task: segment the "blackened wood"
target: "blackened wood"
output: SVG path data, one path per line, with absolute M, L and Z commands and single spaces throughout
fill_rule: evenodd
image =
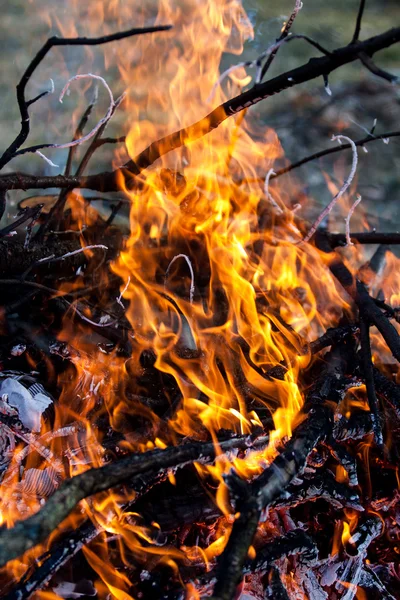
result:
M 268 584 L 265 596 L 266 600 L 290 600 L 288 593 L 285 588 L 280 577 L 279 570 L 275 567 L 271 567 L 268 573 Z
M 375 325 L 382 335 L 396 360 L 400 361 L 400 337 L 396 329 L 370 296 L 363 283 L 355 279 L 347 267 L 342 261 L 338 254 L 333 251 L 328 237 L 324 231 L 318 230 L 315 237 L 317 247 L 322 251 L 330 255 L 329 266 L 331 272 L 346 291 L 354 300 L 360 312 L 360 315 L 368 322 Z
M 389 379 L 375 367 L 373 367 L 373 373 L 375 385 L 377 391 L 379 395 L 383 396 L 391 405 L 395 411 L 399 419 L 400 417 L 400 386 L 393 381 Z
M 4 564 L 45 539 L 68 515 L 79 501 L 88 496 L 111 488 L 126 481 L 135 476 L 154 470 L 161 471 L 170 468 L 177 468 L 194 461 L 209 461 L 215 458 L 216 449 L 213 443 L 192 442 L 176 447 L 171 447 L 164 450 L 155 450 L 131 455 L 102 467 L 88 470 L 71 479 L 65 481 L 39 512 L 25 520 L 17 523 L 12 529 L 0 528 L 0 566 Z M 234 449 L 246 449 L 250 447 L 264 447 L 268 442 L 268 436 L 264 436 L 254 439 L 250 436 L 239 436 L 219 443 L 219 447 L 224 453 Z
M 295 529 L 282 536 L 277 537 L 267 543 L 262 547 L 258 549 L 255 559 L 247 561 L 244 566 L 244 573 L 256 572 L 264 570 L 271 563 L 283 557 L 287 557 L 294 555 L 301 557 L 300 560 L 308 564 L 316 561 L 318 557 L 318 549 L 313 539 L 302 529 Z
M 32 566 L 6 596 L 4 596 L 4 600 L 27 600 L 37 591 L 46 587 L 56 573 L 78 553 L 84 546 L 92 541 L 101 533 L 102 529 L 95 526 L 93 522 L 88 519 L 75 530 L 66 535 L 53 547 L 35 562 L 36 568 Z M 156 473 L 148 473 L 143 476 L 134 477 L 129 483 L 130 487 L 135 491 L 135 496 L 133 500 L 128 502 L 120 508 L 121 512 L 131 510 L 139 498 L 146 494 L 149 489 L 150 489 L 165 478 Z
M 102 191 L 116 191 L 120 188 L 121 174 L 125 179 L 127 188 L 137 185 L 136 176 L 162 156 L 169 152 L 203 136 L 215 129 L 229 117 L 265 99 L 294 86 L 330 73 L 340 67 L 356 60 L 361 51 L 371 56 L 375 53 L 400 41 L 400 26 L 372 38 L 334 50 L 330 55 L 312 59 L 306 64 L 258 85 L 219 106 L 195 124 L 166 136 L 154 142 L 136 157 L 117 170 L 89 177 L 75 178 L 74 187 L 85 187 Z M 19 189 L 34 189 L 53 187 L 70 187 L 72 182 L 60 176 L 46 178 L 26 177 L 17 174 L 8 176 L 0 179 L 0 190 Z M 6 159 L 21 145 L 20 141 L 7 150 L 8 155 Z
M 344 397 L 345 389 L 340 383 L 354 354 L 353 344 L 343 343 L 333 349 L 326 358 L 325 368 L 307 396 L 303 411 L 305 418 L 294 431 L 292 437 L 284 449 L 259 477 L 249 484 L 232 475 L 226 479 L 235 503 L 238 515 L 235 521 L 226 547 L 218 562 L 217 580 L 212 597 L 219 600 L 231 600 L 242 575 L 245 559 L 257 528 L 262 509 L 275 501 L 304 467 L 308 456 L 318 442 L 331 434 L 333 423 L 333 407 Z
M 372 357 L 369 330 L 369 325 L 365 322 L 364 318 L 360 318 L 360 336 L 361 348 L 360 352 L 361 358 L 361 366 L 366 386 L 368 402 L 370 408 L 372 425 L 376 443 L 379 447 L 383 448 L 383 439 L 379 409 L 379 405 L 375 390 L 375 385 L 374 381 Z

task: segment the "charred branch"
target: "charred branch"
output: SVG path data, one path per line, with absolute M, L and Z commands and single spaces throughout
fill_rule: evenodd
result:
M 352 274 L 342 261 L 337 253 L 334 253 L 325 232 L 319 231 L 316 236 L 316 244 L 319 249 L 331 255 L 329 267 L 332 273 L 346 291 L 354 300 L 359 310 L 361 316 L 369 323 L 375 325 L 382 335 L 396 360 L 400 361 L 400 337 L 395 328 L 390 322 L 388 318 L 378 307 L 367 291 L 363 283 L 354 279 Z
M 365 381 L 367 392 L 368 401 L 371 413 L 371 418 L 376 444 L 381 447 L 383 446 L 383 440 L 379 410 L 379 405 L 375 390 L 370 338 L 368 325 L 362 317 L 360 321 L 361 362 L 363 374 Z
M 108 43 L 137 35 L 169 30 L 171 25 L 142 28 L 135 28 L 130 30 L 96 38 L 59 38 L 55 36 L 48 39 L 36 55 L 27 68 L 17 86 L 17 99 L 21 117 L 21 128 L 19 134 L 3 154 L 0 158 L 0 170 L 10 161 L 29 135 L 30 127 L 29 107 L 32 101 L 27 101 L 25 95 L 26 87 L 35 70 L 54 46 L 93 46 Z M 38 100 L 42 95 L 41 93 L 34 101 Z
M 228 118 L 265 99 L 297 85 L 328 74 L 344 65 L 357 60 L 360 52 L 364 52 L 371 56 L 377 52 L 400 41 L 400 28 L 395 28 L 369 39 L 334 50 L 330 55 L 311 59 L 307 64 L 282 74 L 270 80 L 260 84 L 219 106 L 195 124 L 166 136 L 155 142 L 133 159 L 117 170 L 88 177 L 66 178 L 61 175 L 53 177 L 40 177 L 18 174 L 12 174 L 0 178 L 0 190 L 23 189 L 43 189 L 51 187 L 63 188 L 68 187 L 86 188 L 106 192 L 120 190 L 120 176 L 124 177 L 128 188 L 135 187 L 137 175 L 162 156 L 186 144 L 202 137 L 216 128 Z M 18 140 L 7 151 L 13 153 L 23 142 Z
M 219 561 L 217 577 L 213 597 L 219 600 L 230 600 L 241 578 L 245 559 L 258 525 L 262 509 L 269 506 L 304 468 L 308 456 L 318 442 L 330 435 L 333 425 L 333 406 L 340 401 L 344 393 L 338 386 L 338 382 L 347 370 L 348 361 L 353 354 L 353 350 L 350 344 L 342 344 L 331 351 L 325 370 L 308 395 L 302 411 L 307 417 L 294 431 L 291 439 L 284 449 L 264 472 L 249 485 L 234 475 L 230 476 L 228 483 L 239 514 L 234 523 L 226 548 Z
M 0 564 L 4 564 L 45 539 L 82 499 L 101 491 L 107 490 L 132 478 L 150 471 L 177 468 L 194 461 L 209 461 L 215 458 L 216 448 L 213 443 L 192 442 L 181 446 L 168 448 L 164 450 L 155 450 L 140 454 L 134 454 L 100 468 L 92 469 L 63 482 L 59 489 L 51 496 L 44 507 L 36 514 L 24 521 L 20 521 L 11 529 L 0 528 Z M 235 449 L 246 449 L 250 447 L 261 447 L 268 443 L 268 436 L 263 436 L 255 440 L 250 436 L 241 436 L 224 441 L 219 444 L 220 449 L 225 452 Z
M 351 145 L 348 143 L 344 143 L 340 145 L 331 147 L 312 154 L 300 160 L 290 164 L 283 168 L 275 171 L 275 173 L 271 175 L 271 179 L 274 179 L 283 175 L 310 162 L 318 159 L 347 149 L 351 149 Z M 366 144 L 375 141 L 381 141 L 400 136 L 400 131 L 395 131 L 393 132 L 387 132 L 379 135 L 371 134 L 361 139 L 354 142 L 357 147 L 362 147 Z M 355 235 L 360 235 L 358 234 L 352 234 L 352 238 Z M 340 234 L 330 234 L 333 235 L 342 235 Z M 343 242 L 345 239 L 343 236 Z

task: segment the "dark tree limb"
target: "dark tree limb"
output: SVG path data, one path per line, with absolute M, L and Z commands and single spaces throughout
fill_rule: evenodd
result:
M 87 177 L 77 178 L 65 178 L 60 175 L 52 177 L 37 177 L 28 175 L 14 174 L 0 177 L 0 190 L 21 189 L 42 189 L 52 187 L 62 188 L 69 187 L 87 188 L 105 192 L 116 191 L 120 189 L 120 176 L 123 175 L 129 188 L 137 185 L 137 175 L 156 161 L 160 157 L 177 148 L 181 147 L 190 141 L 198 139 L 209 133 L 231 116 L 265 99 L 297 85 L 328 74 L 342 66 L 358 59 L 358 53 L 364 52 L 371 56 L 377 52 L 400 41 L 400 26 L 372 38 L 334 50 L 330 55 L 312 59 L 307 63 L 295 69 L 286 72 L 270 80 L 260 84 L 215 108 L 212 112 L 193 125 L 168 135 L 152 144 L 133 159 L 117 170 Z
M 368 402 L 370 408 L 372 424 L 376 443 L 379 447 L 383 448 L 383 439 L 380 416 L 379 413 L 379 403 L 376 395 L 373 371 L 373 367 L 369 328 L 369 324 L 361 317 L 360 322 L 361 364 L 366 386 Z
M 12 529 L 0 528 L 0 565 L 3 565 L 10 560 L 17 557 L 33 546 L 43 541 L 68 515 L 79 501 L 89 496 L 116 486 L 135 476 L 141 475 L 149 471 L 180 467 L 191 462 L 210 460 L 215 458 L 216 449 L 213 443 L 192 442 L 181 446 L 131 455 L 100 468 L 91 469 L 63 482 L 59 489 L 51 496 L 43 508 L 36 514 L 23 521 L 19 521 Z M 233 449 L 244 449 L 263 446 L 268 443 L 268 436 L 264 436 L 254 439 L 250 436 L 240 436 L 219 443 L 221 450 L 227 452 Z
M 238 515 L 235 521 L 226 547 L 218 562 L 217 580 L 213 595 L 214 600 L 231 600 L 242 575 L 247 554 L 257 528 L 262 509 L 269 506 L 285 489 L 304 467 L 308 456 L 318 442 L 330 435 L 333 427 L 333 406 L 342 399 L 344 392 L 339 383 L 345 373 L 353 351 L 352 344 L 342 344 L 330 352 L 325 369 L 308 395 L 303 410 L 306 417 L 294 431 L 292 437 L 285 448 L 262 474 L 249 484 L 231 474 L 227 484 L 237 499 L 236 508 Z
M 380 50 L 400 41 L 400 27 L 399 27 L 367 40 L 346 46 L 333 51 L 331 55 L 311 59 L 308 63 L 289 72 L 284 73 L 266 82 L 260 84 L 219 106 L 208 115 L 193 125 L 169 135 L 153 143 L 133 159 L 123 166 L 136 175 L 152 164 L 159 158 L 172 150 L 182 146 L 189 141 L 197 139 L 216 128 L 229 117 L 265 99 L 296 85 L 330 73 L 334 70 L 357 59 L 360 52 L 364 52 L 371 56 Z
M 38 566 L 32 566 L 14 586 L 8 594 L 4 596 L 4 600 L 28 600 L 37 591 L 44 588 L 59 570 L 75 556 L 83 547 L 91 542 L 101 533 L 102 529 L 98 528 L 89 518 L 76 529 L 66 535 L 51 548 L 46 554 L 42 556 L 34 563 Z M 131 501 L 127 502 L 125 506 L 121 507 L 121 513 L 132 509 L 137 500 L 162 479 L 157 472 L 151 472 L 143 476 L 134 477 L 129 486 L 135 491 L 135 498 Z
M 39 96 L 31 101 L 26 101 L 25 94 L 26 87 L 31 77 L 36 69 L 53 46 L 88 46 L 101 45 L 107 43 L 142 34 L 164 31 L 171 29 L 171 25 L 165 26 L 160 26 L 141 28 L 135 28 L 122 32 L 96 38 L 88 38 L 84 37 L 76 38 L 59 38 L 56 36 L 49 38 L 36 55 L 26 70 L 17 86 L 17 99 L 21 117 L 21 130 L 15 139 L 0 158 L 0 170 L 12 159 L 16 152 L 26 140 L 30 131 L 30 120 L 28 108 L 31 103 L 37 100 Z
M 370 296 L 365 286 L 362 282 L 355 280 L 352 274 L 342 261 L 338 254 L 333 251 L 327 236 L 324 231 L 317 231 L 316 236 L 316 244 L 319 249 L 326 253 L 331 255 L 329 262 L 329 267 L 331 272 L 346 291 L 354 300 L 360 312 L 360 315 L 368 322 L 376 326 L 382 335 L 396 360 L 400 361 L 400 337 L 396 329 L 390 322 L 387 316 L 383 313 Z
M 398 82 L 398 77 L 387 71 L 381 68 L 373 61 L 369 55 L 360 51 L 359 58 L 362 63 L 370 72 L 379 77 L 393 84 Z
M 357 42 L 358 42 L 361 29 L 361 25 L 364 11 L 365 7 L 366 0 L 360 0 L 360 2 L 356 23 L 355 29 L 351 43 L 353 44 Z
M 351 145 L 347 143 L 331 147 L 312 154 L 300 160 L 290 164 L 283 168 L 276 171 L 270 178 L 271 180 L 287 173 L 307 163 L 322 157 L 342 151 L 346 149 L 351 149 Z M 394 131 L 376 135 L 371 133 L 367 136 L 354 142 L 357 147 L 361 147 L 368 143 L 375 141 L 387 139 L 400 136 L 400 131 Z

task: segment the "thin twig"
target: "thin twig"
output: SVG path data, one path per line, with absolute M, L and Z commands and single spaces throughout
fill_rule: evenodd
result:
M 301 0 L 295 0 L 295 5 L 293 10 L 288 20 L 285 24 L 278 39 L 276 40 L 277 42 L 287 37 L 295 19 L 297 15 L 302 8 L 303 4 Z M 271 53 L 263 67 L 261 74 L 260 80 L 263 80 L 273 61 L 279 49 L 278 47 L 274 52 Z
M 258 68 L 255 79 L 255 85 L 257 85 L 261 82 L 263 75 L 261 68 L 262 62 L 266 57 L 275 56 L 278 49 L 284 44 L 297 39 L 301 39 L 306 41 L 325 55 L 330 55 L 331 53 L 307 35 L 299 34 L 282 38 L 270 46 L 260 55 L 255 59 L 251 61 L 241 62 L 231 66 L 222 73 L 212 88 L 208 101 L 209 102 L 213 100 L 217 88 L 229 74 L 238 69 L 247 67 L 250 68 Z
M 108 251 L 108 246 L 100 244 L 93 245 L 85 246 L 69 252 L 57 257 L 53 255 L 39 259 L 29 267 L 21 276 L 21 280 L 23 281 L 31 271 L 34 267 L 42 264 L 51 263 L 62 261 L 68 258 L 89 250 L 100 249 Z
M 361 24 L 365 6 L 366 0 L 360 0 L 360 3 L 357 17 L 355 29 L 351 43 L 353 44 L 357 42 L 358 42 L 361 29 Z
M 67 178 L 59 175 L 52 177 L 36 177 L 28 175 L 15 174 L 0 176 L 0 190 L 23 189 L 42 189 L 50 187 L 66 188 L 70 186 L 97 190 L 104 192 L 121 190 L 121 176 L 125 177 L 125 183 L 128 189 L 143 185 L 137 176 L 162 156 L 209 133 L 223 123 L 226 119 L 267 98 L 299 84 L 322 76 L 358 59 L 358 53 L 364 51 L 371 55 L 400 41 L 400 26 L 370 39 L 337 49 L 328 56 L 312 59 L 301 67 L 288 71 L 245 92 L 215 108 L 210 114 L 188 127 L 172 133 L 154 142 L 133 159 L 114 171 L 101 173 L 87 177 Z
M 350 220 L 355 210 L 355 209 L 361 201 L 362 199 L 361 195 L 358 194 L 355 201 L 352 205 L 345 220 L 346 234 L 345 232 L 346 238 L 346 244 L 349 246 L 354 245 L 351 240 L 350 227 Z
M 134 28 L 123 32 L 119 32 L 110 35 L 93 38 L 80 37 L 76 38 L 59 38 L 56 36 L 49 38 L 36 55 L 27 68 L 17 86 L 17 99 L 21 117 L 21 129 L 17 136 L 0 158 L 0 170 L 11 160 L 15 153 L 25 141 L 29 135 L 30 129 L 29 105 L 31 102 L 26 100 L 25 95 L 26 86 L 36 69 L 53 46 L 91 46 L 103 44 L 142 34 L 171 30 L 172 25 L 162 25 L 160 26 L 141 28 Z
M 171 447 L 164 450 L 156 450 L 131 455 L 102 467 L 91 469 L 65 481 L 60 487 L 49 499 L 44 507 L 36 514 L 23 521 L 19 521 L 12 529 L 8 529 L 4 526 L 0 527 L 0 565 L 4 565 L 8 561 L 20 555 L 28 549 L 44 540 L 71 511 L 79 501 L 90 495 L 103 491 L 120 484 L 133 477 L 151 471 L 156 471 L 162 469 L 177 468 L 197 460 L 207 461 L 215 459 L 217 450 L 215 444 L 210 443 L 193 442 L 176 447 Z M 262 447 L 268 443 L 268 435 L 253 440 L 248 436 L 241 436 L 220 442 L 219 447 L 224 453 L 237 448 Z
M 165 273 L 164 280 L 164 286 L 166 290 L 169 273 L 172 266 L 177 259 L 183 258 L 186 262 L 188 266 L 190 272 L 191 278 L 191 282 L 190 286 L 189 295 L 190 304 L 192 304 L 194 299 L 194 294 L 195 290 L 194 283 L 194 273 L 192 265 L 190 260 L 188 256 L 184 254 L 178 254 L 173 258 L 169 264 Z
M 98 86 L 95 86 L 95 90 L 91 101 L 83 114 L 75 131 L 73 138 L 73 140 L 79 139 L 82 135 L 93 109 L 98 99 Z M 64 175 L 69 176 L 71 172 L 73 159 L 77 148 L 74 146 L 72 146 L 69 151 L 67 159 L 66 166 L 64 171 Z
M 59 144 L 49 143 L 36 145 L 19 150 L 15 152 L 13 158 L 28 153 L 35 153 L 48 162 L 51 166 L 58 167 L 51 160 L 40 152 L 41 149 L 63 149 L 72 148 L 81 145 L 93 138 L 103 125 L 108 122 L 115 109 L 115 101 L 111 90 L 104 78 L 98 75 L 89 73 L 87 74 L 79 74 L 72 77 L 68 80 L 60 94 L 59 100 L 62 104 L 65 95 L 68 90 L 70 85 L 73 81 L 88 78 L 97 80 L 101 82 L 109 94 L 110 102 L 105 116 L 101 119 L 98 122 L 89 133 L 82 137 L 76 138 L 75 137 L 69 142 Z
M 314 153 L 279 170 L 276 170 L 275 174 L 270 177 L 273 179 L 290 172 L 295 169 L 307 163 L 322 157 L 339 152 L 346 149 L 351 149 L 352 147 L 350 143 L 333 147 Z M 400 137 L 400 131 L 395 131 L 391 132 L 387 132 L 377 135 L 368 134 L 368 136 L 353 143 L 358 147 L 361 147 L 368 143 L 379 140 L 384 141 L 394 137 Z
M 321 223 L 327 215 L 331 212 L 333 208 L 349 187 L 355 175 L 358 161 L 357 148 L 353 141 L 349 137 L 341 135 L 331 137 L 332 141 L 336 141 L 347 140 L 351 146 L 353 151 L 353 157 L 351 170 L 347 178 L 338 192 L 313 223 L 303 240 L 303 242 L 308 242 L 312 237 Z
M 393 84 L 397 83 L 399 80 L 399 78 L 391 73 L 377 66 L 370 56 L 363 52 L 359 52 L 359 58 L 364 66 L 372 73 L 377 76 L 388 81 Z

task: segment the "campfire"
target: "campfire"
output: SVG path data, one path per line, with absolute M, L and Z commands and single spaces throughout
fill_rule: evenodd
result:
M 326 149 L 290 165 L 275 132 L 261 124 L 256 110 L 262 100 L 317 77 L 330 95 L 329 73 L 353 61 L 384 80 L 397 79 L 375 62 L 374 54 L 400 41 L 400 27 L 360 41 L 365 0 L 355 12 L 355 34 L 347 46 L 333 50 L 294 30 L 303 3 L 297 0 L 273 43 L 255 60 L 239 61 L 246 40 L 250 45 L 254 30 L 240 0 L 124 2 L 97 2 L 85 13 L 91 37 L 78 37 L 74 16 L 87 9 L 71 4 L 71 14 L 57 24 L 62 37 L 51 37 L 31 60 L 16 89 L 22 129 L 0 158 L 0 199 L 4 222 L 0 234 L 2 317 L 0 389 L 0 595 L 9 600 L 70 598 L 258 600 L 400 598 L 399 542 L 400 536 L 399 450 L 400 412 L 399 260 L 390 247 L 400 242 L 400 234 L 371 231 L 356 191 L 366 145 L 373 152 L 400 132 L 380 132 L 376 127 L 355 141 L 332 123 L 333 140 Z M 292 170 L 307 162 L 337 152 L 343 160 L 341 173 L 325 174 L 332 201 L 308 220 L 303 206 L 314 207 Z M 282 46 L 309 43 L 316 58 L 270 79 L 269 68 L 278 65 Z M 66 142 L 62 124 L 46 129 L 46 107 L 57 92 L 74 130 Z M 69 73 L 65 51 L 93 60 L 92 70 Z M 47 85 L 40 75 L 43 64 L 58 73 L 56 82 Z M 52 140 L 27 146 L 32 133 Z M 221 66 L 227 53 L 237 55 L 229 69 Z

